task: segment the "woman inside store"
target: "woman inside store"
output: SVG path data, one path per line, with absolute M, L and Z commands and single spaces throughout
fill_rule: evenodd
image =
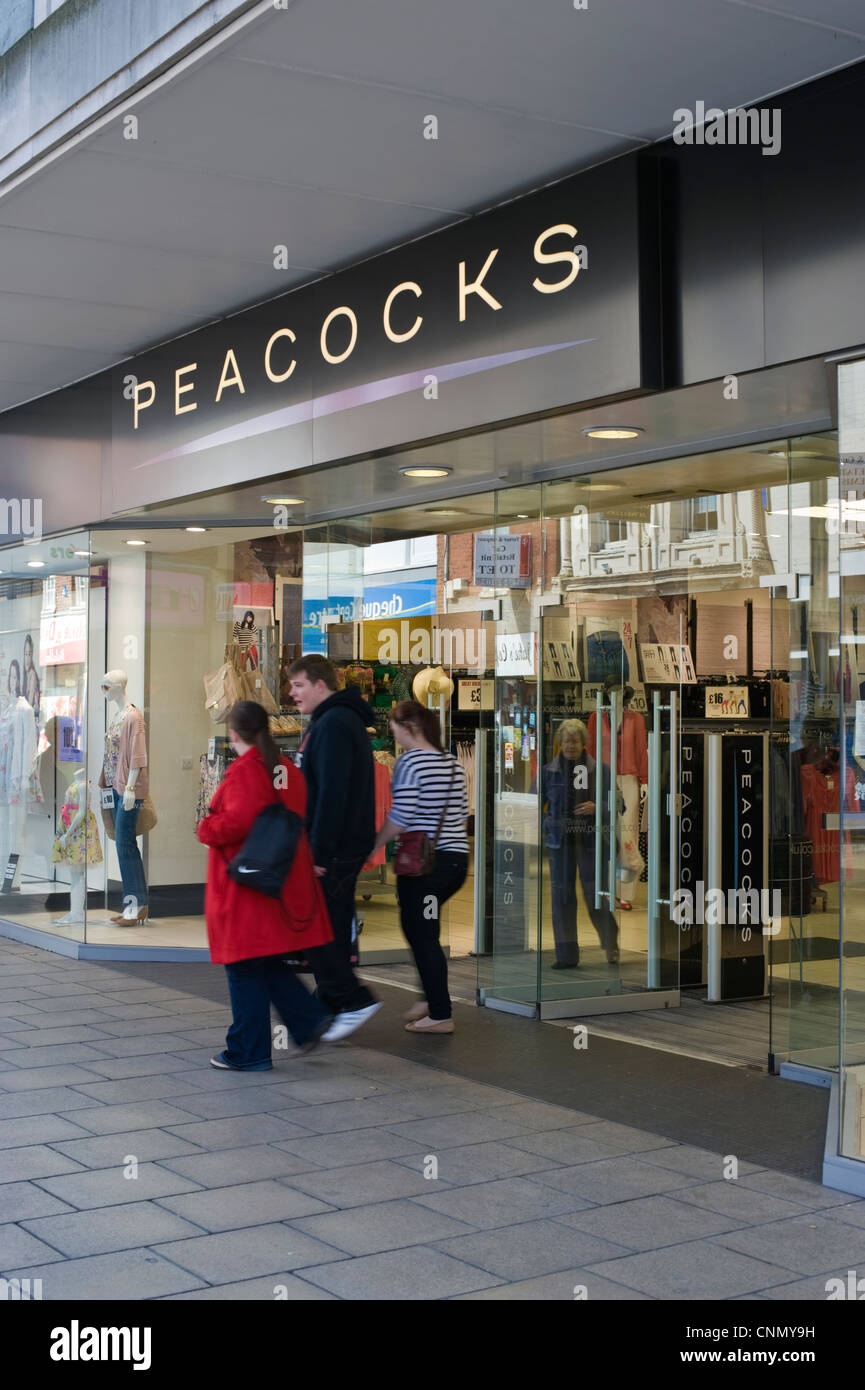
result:
M 258 669 L 259 663 L 259 654 L 256 642 L 257 636 L 254 611 L 248 609 L 240 622 L 235 622 L 233 628 L 233 641 L 240 647 L 242 668 L 252 670 Z
M 332 932 L 321 886 L 315 872 L 307 836 L 303 831 L 280 899 L 272 898 L 229 878 L 226 866 L 240 852 L 258 814 L 276 798 L 303 821 L 306 805 L 306 784 L 300 771 L 284 759 L 269 733 L 267 712 L 255 702 L 241 701 L 229 713 L 229 739 L 238 756 L 229 767 L 196 834 L 209 849 L 205 910 L 211 960 L 226 966 L 233 1019 L 223 1051 L 210 1060 L 215 1069 L 262 1071 L 272 1069 L 270 1005 L 274 1006 L 296 1045 L 305 1052 L 313 1049 L 332 1021 L 332 1016 L 283 961 L 287 955 L 307 953 L 332 941 Z
M 407 1032 L 449 1034 L 454 1032 L 446 959 L 440 943 L 441 907 L 464 885 L 468 870 L 467 809 L 465 775 L 458 761 L 443 749 L 439 719 L 435 712 L 412 700 L 398 702 L 391 713 L 390 728 L 394 739 L 404 751 L 397 761 L 391 786 L 392 806 L 376 840 L 374 852 L 399 836 L 400 846 L 395 861 L 402 928 L 413 954 L 427 1002 L 418 1004 L 408 1013 Z
M 596 763 L 588 752 L 587 728 L 579 719 L 566 719 L 558 728 L 556 742 L 559 751 L 543 769 L 543 790 L 545 799 L 544 834 L 550 869 L 551 902 L 556 958 L 552 969 L 574 969 L 580 964 L 577 924 L 576 881 L 578 874 L 589 915 L 610 964 L 619 961 L 617 921 L 608 906 L 595 907 L 595 815 L 598 796 L 609 796 L 609 775 L 604 769 L 599 785 Z

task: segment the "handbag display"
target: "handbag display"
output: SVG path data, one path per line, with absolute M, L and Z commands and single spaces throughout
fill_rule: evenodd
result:
M 153 802 L 149 794 L 142 800 L 136 824 L 136 835 L 146 834 L 155 827 L 158 822 L 158 816 Z M 113 841 L 115 838 L 114 815 L 112 810 L 103 806 L 101 810 L 103 824 L 107 837 Z
M 423 830 L 418 830 L 403 832 L 399 837 L 399 843 L 393 863 L 394 871 L 397 875 L 422 876 L 432 873 L 435 867 L 436 851 L 436 844 L 440 835 L 457 770 L 457 763 L 454 758 L 451 773 L 451 777 L 438 821 L 435 834 L 432 838 Z
M 279 708 L 260 670 L 261 669 L 246 669 L 240 672 L 240 678 L 244 693 L 241 698 L 254 702 L 262 706 L 268 714 L 279 714 Z

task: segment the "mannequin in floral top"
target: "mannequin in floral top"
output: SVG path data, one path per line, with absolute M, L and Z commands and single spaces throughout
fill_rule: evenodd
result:
M 55 925 L 72 925 L 84 922 L 86 864 L 99 864 L 103 859 L 96 819 L 89 805 L 88 784 L 83 770 L 78 770 L 67 789 L 61 811 L 61 832 L 55 839 L 51 861 L 68 863 L 70 870 L 70 913 L 56 921 Z

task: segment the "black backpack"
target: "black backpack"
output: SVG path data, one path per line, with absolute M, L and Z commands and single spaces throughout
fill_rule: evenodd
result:
M 274 803 L 266 806 L 258 813 L 241 850 L 227 865 L 228 876 L 235 882 L 271 898 L 279 899 L 292 866 L 305 829 L 303 820 L 297 813 L 290 810 L 277 798 Z

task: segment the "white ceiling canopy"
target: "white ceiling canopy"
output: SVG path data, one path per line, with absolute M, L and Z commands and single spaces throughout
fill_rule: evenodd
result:
M 116 108 L 0 186 L 0 411 L 104 369 L 154 344 L 461 219 L 549 181 L 669 136 L 677 106 L 744 106 L 865 57 L 865 11 L 860 0 L 592 0 L 579 10 L 571 0 L 471 0 L 296 0 L 284 10 L 265 0 Z M 124 136 L 124 114 L 138 117 L 137 139 Z

